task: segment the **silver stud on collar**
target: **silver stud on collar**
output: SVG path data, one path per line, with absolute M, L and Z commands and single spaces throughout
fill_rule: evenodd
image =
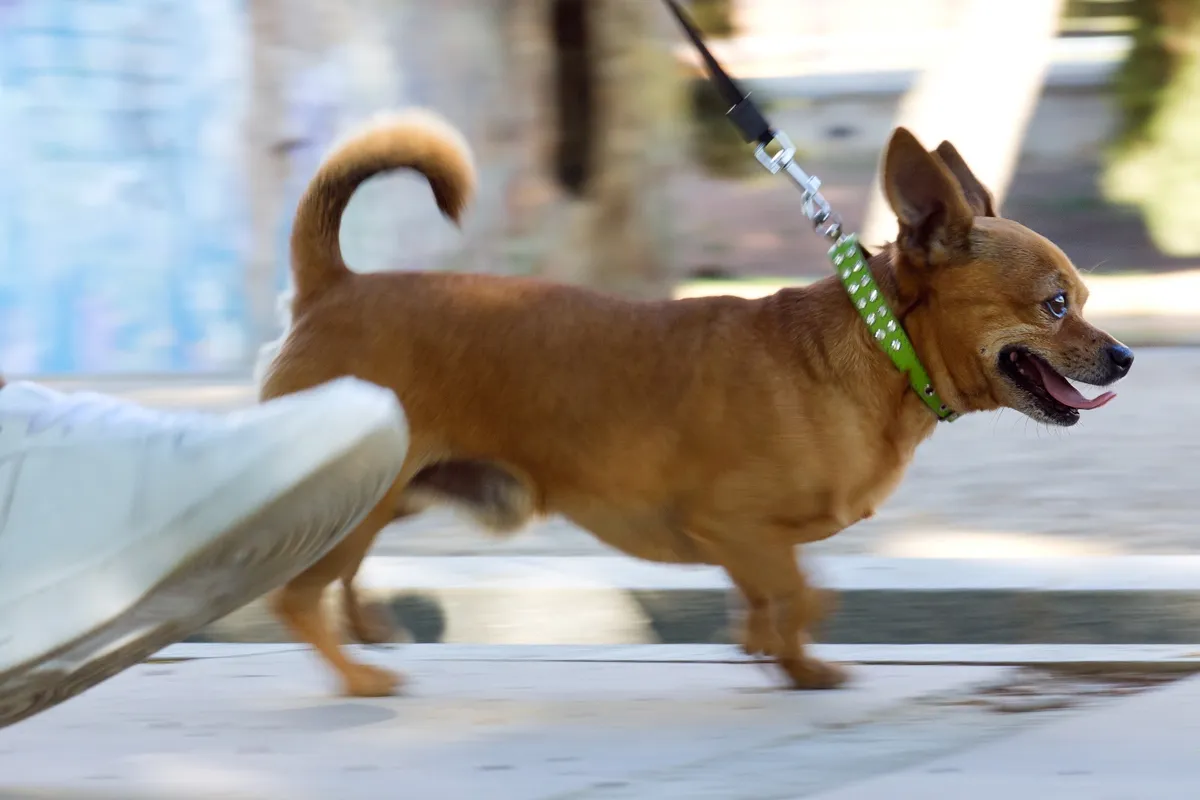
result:
M 901 342 L 897 339 L 893 339 L 891 342 L 891 349 L 897 351 L 901 349 Z

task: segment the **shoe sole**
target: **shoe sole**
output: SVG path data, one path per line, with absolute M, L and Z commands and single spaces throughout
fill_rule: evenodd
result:
M 320 559 L 379 502 L 399 471 L 405 450 L 405 440 L 393 431 L 383 430 L 367 436 L 356 446 L 228 530 L 173 571 L 122 614 L 56 650 L 0 674 L 0 729 L 60 704 L 273 590 Z

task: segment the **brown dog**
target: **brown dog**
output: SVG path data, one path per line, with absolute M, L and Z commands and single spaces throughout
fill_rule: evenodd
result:
M 284 621 L 333 665 L 350 695 L 380 695 L 394 691 L 399 676 L 348 659 L 319 611 L 322 591 L 339 577 L 348 588 L 374 537 L 386 523 L 439 502 L 456 503 L 495 531 L 513 531 L 536 513 L 559 513 L 631 556 L 665 562 L 723 566 L 747 603 L 744 649 L 773 656 L 798 689 L 839 685 L 844 672 L 806 653 L 807 632 L 820 610 L 795 558 L 795 545 L 822 540 L 871 515 L 898 483 L 918 444 L 933 432 L 938 420 L 878 347 L 836 278 L 755 301 L 722 296 L 669 302 L 631 302 L 582 289 L 518 279 L 457 274 L 387 273 L 355 274 L 343 262 L 338 239 L 341 215 L 358 185 L 378 173 L 407 167 L 425 174 L 441 212 L 457 221 L 475 182 L 469 151 L 454 129 L 429 114 L 415 112 L 371 127 L 332 152 L 300 202 L 292 238 L 295 323 L 264 378 L 264 399 L 351 374 L 395 390 L 413 428 L 407 464 L 388 497 L 329 556 L 281 590 L 273 605 Z M 884 165 L 886 193 L 899 221 L 899 241 L 871 258 L 871 269 L 945 402 L 960 413 L 1010 407 L 1048 424 L 1068 425 L 1112 395 L 1087 400 L 1063 378 L 1104 386 L 1127 374 L 1133 353 L 1082 318 L 1088 291 L 1068 258 L 1052 243 L 1021 225 L 995 216 L 992 199 L 947 142 L 930 154 L 908 131 L 898 128 L 888 144 Z M 366 625 L 351 593 L 346 607 L 359 634 Z

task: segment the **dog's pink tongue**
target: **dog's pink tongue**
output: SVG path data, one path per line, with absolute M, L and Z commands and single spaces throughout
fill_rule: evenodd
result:
M 1105 392 L 1090 400 L 1085 397 L 1063 377 L 1039 359 L 1031 359 L 1037 368 L 1042 378 L 1044 387 L 1057 401 L 1071 408 L 1086 410 L 1094 409 L 1105 405 L 1117 395 L 1112 392 Z

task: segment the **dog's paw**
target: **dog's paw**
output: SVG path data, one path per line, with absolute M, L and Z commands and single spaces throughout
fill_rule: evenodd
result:
M 845 668 L 837 664 L 810 657 L 801 657 L 790 659 L 779 659 L 779 665 L 790 681 L 790 688 L 798 690 L 822 690 L 838 688 L 848 680 L 849 674 Z
M 395 672 L 378 667 L 362 664 L 355 664 L 349 672 L 343 675 L 344 685 L 344 695 L 358 697 L 383 697 L 396 694 L 403 683 L 403 679 L 401 675 Z

